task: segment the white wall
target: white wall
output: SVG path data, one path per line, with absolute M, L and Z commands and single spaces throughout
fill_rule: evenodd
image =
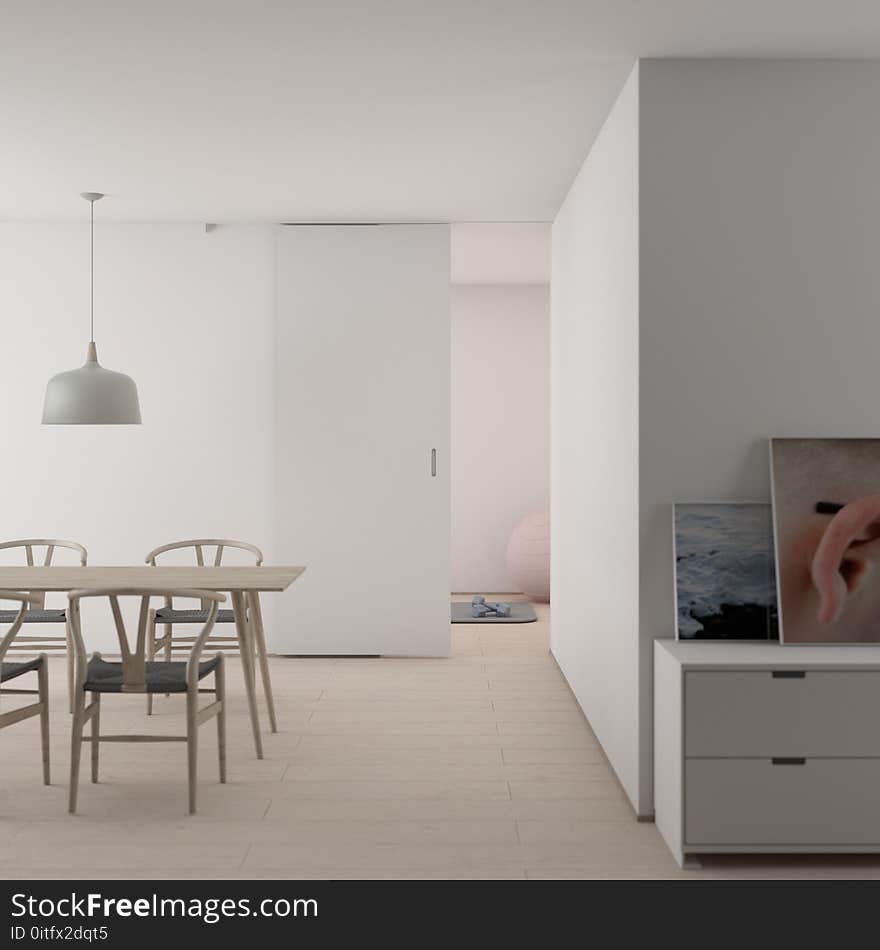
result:
M 844 436 L 876 434 L 876 353 L 880 347 L 877 302 L 880 297 L 880 200 L 873 158 L 880 154 L 880 130 L 875 107 L 880 90 L 880 63 L 820 61 L 648 60 L 629 79 L 554 224 L 552 296 L 553 558 L 553 650 L 639 814 L 652 812 L 652 639 L 673 635 L 670 505 L 675 499 L 769 498 L 766 438 L 774 434 Z M 638 534 L 634 534 L 635 498 L 638 502 Z
M 456 285 L 495 285 L 550 284 L 550 244 L 551 224 L 547 222 L 486 223 L 464 222 L 451 225 L 451 282 Z
M 646 61 L 641 64 L 641 310 L 640 441 L 642 697 L 641 786 L 643 809 L 649 809 L 651 785 L 651 639 L 671 636 L 674 618 L 669 505 L 674 499 L 769 498 L 767 440 L 768 435 L 877 436 L 877 355 L 880 350 L 880 191 L 877 184 L 877 160 L 880 155 L 880 63 L 749 61 Z
M 527 513 L 548 509 L 550 461 L 549 294 L 547 285 L 488 285 L 453 286 L 451 298 L 452 344 L 452 589 L 459 592 L 516 590 L 505 568 L 505 548 L 513 527 Z
M 552 546 L 551 566 L 552 650 L 632 802 L 639 806 L 639 650 L 637 582 L 638 572 L 638 393 L 639 73 L 637 65 L 627 81 L 553 225 L 551 312 L 552 461 L 551 476 Z
M 271 242 L 269 228 L 221 227 L 206 236 L 197 224 L 171 226 L 102 224 L 97 206 L 95 314 L 99 359 L 109 368 L 131 374 L 139 386 L 143 423 L 141 427 L 42 427 L 40 421 L 45 386 L 50 375 L 82 364 L 88 339 L 88 220 L 80 224 L 6 223 L 0 225 L 0 309 L 5 345 L 0 387 L 0 418 L 6 451 L 0 507 L 0 536 L 67 536 L 86 544 L 92 564 L 139 563 L 150 548 L 165 541 L 199 535 L 242 537 L 261 546 L 272 560 L 272 357 Z M 272 632 L 272 597 L 266 596 L 267 632 Z M 113 644 L 102 632 L 93 642 L 97 648 Z

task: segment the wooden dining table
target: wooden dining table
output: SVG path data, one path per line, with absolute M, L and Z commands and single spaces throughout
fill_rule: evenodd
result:
M 244 677 L 253 735 L 257 758 L 264 758 L 256 695 L 255 632 L 254 625 L 260 616 L 259 595 L 263 592 L 284 592 L 306 569 L 301 566 L 211 566 L 137 565 L 130 566 L 0 566 L 0 590 L 30 591 L 39 593 L 122 588 L 161 592 L 178 589 L 199 589 L 230 594 Z M 275 720 L 273 698 L 269 690 L 266 698 L 274 731 Z M 248 603 L 255 605 L 257 610 L 248 611 Z

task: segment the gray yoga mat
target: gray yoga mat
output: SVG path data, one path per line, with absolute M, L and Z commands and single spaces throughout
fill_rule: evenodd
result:
M 529 603 L 510 602 L 511 614 L 508 618 L 490 615 L 480 618 L 473 618 L 471 601 L 466 602 L 451 602 L 451 623 L 527 623 L 537 621 L 537 616 L 533 606 Z

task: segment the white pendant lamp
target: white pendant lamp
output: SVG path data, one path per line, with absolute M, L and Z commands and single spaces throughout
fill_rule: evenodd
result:
M 88 345 L 86 361 L 82 367 L 55 375 L 48 383 L 45 397 L 42 422 L 48 425 L 129 425 L 142 423 L 136 384 L 130 376 L 103 368 L 98 362 L 94 334 L 94 203 L 104 197 L 102 193 L 82 193 L 82 197 L 90 203 L 91 219 L 91 280 L 90 341 Z

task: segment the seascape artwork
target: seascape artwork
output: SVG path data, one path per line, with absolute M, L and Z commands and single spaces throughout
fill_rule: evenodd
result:
M 775 640 L 779 638 L 771 505 L 761 503 L 723 503 L 678 503 L 673 510 L 674 523 L 677 637 L 683 640 Z

